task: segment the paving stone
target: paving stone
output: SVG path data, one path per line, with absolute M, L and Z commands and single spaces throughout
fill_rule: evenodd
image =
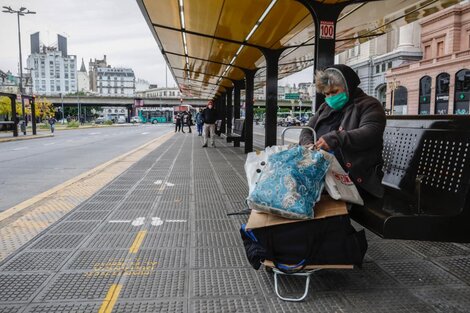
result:
M 5 264 L 0 267 L 0 271 L 54 271 L 58 269 L 73 252 L 72 250 L 68 251 L 51 251 L 43 252 L 29 251 L 25 250 L 27 251 L 23 251 L 14 257 Z
M 253 283 L 254 279 L 252 269 L 202 269 L 191 271 L 192 279 L 192 285 L 191 287 L 192 297 L 207 297 L 230 296 L 250 296 L 258 294 L 260 291 L 257 285 Z
M 73 221 L 67 222 L 69 221 L 64 221 L 59 223 L 49 231 L 52 234 L 73 234 L 71 233 L 80 234 L 84 233 L 82 234 L 90 233 L 97 228 L 100 223 L 100 221 Z
M 196 246 L 199 247 L 242 247 L 242 242 L 241 238 L 239 234 L 234 232 L 204 232 L 200 233 L 196 233 Z
M 196 231 L 202 232 L 200 231 L 211 232 L 218 231 L 227 232 L 229 231 L 238 232 L 239 230 L 240 225 L 234 225 L 236 224 L 232 220 L 226 219 L 228 220 L 197 220 L 196 223 Z
M 124 261 L 128 253 L 128 249 L 124 250 L 92 250 L 78 251 L 67 264 L 64 269 L 73 270 L 89 270 L 100 269 L 104 267 L 109 267 L 109 264 L 120 261 Z
M 40 289 L 42 284 L 49 278 L 50 274 L 40 273 L 29 273 L 27 274 L 0 274 L 0 302 L 23 302 L 31 300 L 34 294 Z
M 177 300 L 164 300 L 160 301 L 148 301 L 124 302 L 118 301 L 115 305 L 112 312 L 115 313 L 154 313 L 159 312 L 164 313 L 183 313 L 188 312 L 186 308 L 187 307 L 185 301 Z
M 470 285 L 470 257 L 456 257 L 452 258 L 439 259 L 435 261 L 441 265 L 445 268 L 456 277 Z
M 125 283 L 121 291 L 120 299 L 146 299 L 169 298 L 184 297 L 187 283 L 186 271 L 180 270 L 164 270 L 162 271 L 158 271 L 149 275 L 140 277 L 130 276 Z
M 83 245 L 82 248 L 87 249 L 91 248 L 108 249 L 129 249 L 132 245 L 136 237 L 136 232 L 132 232 L 130 233 L 117 233 L 119 234 L 111 233 L 104 233 L 106 234 L 98 233 L 93 235 L 88 241 L 88 242 Z
M 261 299 L 253 298 L 248 298 L 245 297 L 241 298 L 235 298 L 213 299 L 202 299 L 192 300 L 190 306 L 190 312 L 199 313 L 208 313 L 213 312 L 215 313 L 222 312 L 253 313 L 258 312 L 260 313 L 267 312 L 266 304 Z
M 412 241 L 408 241 L 404 244 L 425 256 L 430 257 L 438 257 L 457 256 L 461 256 L 470 255 L 470 250 L 461 247 L 456 244 L 452 243 L 436 242 Z
M 26 309 L 25 313 L 84 313 L 95 313 L 99 311 L 102 303 L 83 303 L 77 304 L 73 303 L 55 304 L 35 304 L 31 305 Z
M 23 308 L 23 306 L 17 305 L 1 305 L 0 308 L 0 313 L 16 313 L 20 312 Z
M 446 313 L 450 312 L 455 313 L 466 313 L 470 312 L 470 287 L 458 287 L 446 286 L 445 288 L 419 289 L 412 289 L 411 291 L 419 298 L 424 302 L 433 307 L 436 312 Z
M 85 234 L 52 234 L 50 235 L 45 235 L 34 241 L 30 249 L 71 249 L 76 248 L 83 242 L 87 235 Z
M 199 248 L 195 249 L 195 255 L 193 259 L 192 266 L 194 268 L 219 268 L 223 267 L 228 268 L 247 267 L 245 251 L 243 247 L 210 247 L 208 248 Z
M 382 241 L 372 241 L 368 243 L 368 247 L 366 255 L 366 260 L 372 260 L 376 261 L 383 260 L 393 260 L 414 259 L 423 258 L 412 250 L 408 249 L 404 244 L 397 241 Z
M 94 220 L 99 220 L 97 221 L 104 220 L 110 213 L 110 211 L 78 211 L 69 215 L 66 219 L 67 221 Z
M 189 238 L 189 233 L 184 233 L 173 232 L 171 233 L 147 233 L 142 244 L 142 248 L 149 248 L 153 249 L 158 248 L 185 248 L 188 246 Z

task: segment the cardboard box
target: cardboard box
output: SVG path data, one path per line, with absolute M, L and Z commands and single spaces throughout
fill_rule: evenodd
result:
M 318 219 L 335 216 L 343 215 L 347 215 L 348 213 L 345 201 L 334 200 L 330 196 L 326 195 L 322 195 L 321 200 L 315 205 L 314 210 L 314 219 Z M 247 230 L 271 226 L 290 223 L 301 222 L 308 221 L 304 219 L 303 220 L 289 219 L 285 218 L 275 215 L 252 210 L 250 216 L 246 225 Z

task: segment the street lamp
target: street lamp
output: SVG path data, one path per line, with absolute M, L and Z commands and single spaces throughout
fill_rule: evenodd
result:
M 19 68 L 20 72 L 20 79 L 19 83 L 20 93 L 22 96 L 23 92 L 23 87 L 22 83 L 23 79 L 22 68 L 22 62 L 21 41 L 20 20 L 20 16 L 23 16 L 27 14 L 36 14 L 36 12 L 30 11 L 25 8 L 26 7 L 22 7 L 18 10 L 14 10 L 9 6 L 4 6 L 1 8 L 3 8 L 2 12 L 7 13 L 17 14 L 18 28 L 19 50 L 19 58 L 20 64 Z M 25 112 L 25 108 L 23 96 L 21 98 L 23 122 L 26 123 Z M 24 135 L 26 135 L 26 126 L 24 129 Z

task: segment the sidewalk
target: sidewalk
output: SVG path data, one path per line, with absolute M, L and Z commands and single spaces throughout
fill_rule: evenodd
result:
M 242 148 L 227 146 L 221 138 L 216 140 L 217 148 L 201 148 L 201 136 L 178 133 L 134 164 L 130 168 L 5 260 L 0 265 L 0 312 L 278 312 L 467 312 L 470 305 L 470 245 L 383 240 L 368 232 L 369 249 L 362 269 L 321 271 L 311 280 L 309 297 L 302 303 L 287 303 L 278 299 L 274 293 L 272 275 L 263 270 L 255 271 L 249 266 L 239 234 L 240 223 L 246 222 L 247 216 L 226 217 L 227 213 L 243 209 L 248 190 L 243 169 L 245 156 Z M 281 280 L 281 289 L 285 292 L 302 292 L 300 280 L 292 279 Z

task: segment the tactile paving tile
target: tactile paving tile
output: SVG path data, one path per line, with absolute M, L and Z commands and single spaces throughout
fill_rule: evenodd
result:
M 128 302 L 122 302 L 118 301 L 115 305 L 112 312 L 115 313 L 154 313 L 158 312 L 165 313 L 183 313 L 188 312 L 186 309 L 186 302 L 179 300 L 164 300 L 160 301 L 150 301 Z
M 120 210 L 116 211 L 111 214 L 108 219 L 109 221 L 122 220 L 134 220 L 134 219 L 143 217 L 145 218 L 149 215 L 150 211 L 149 209 L 145 210 L 128 210 L 130 211 Z
M 382 260 L 394 260 L 413 259 L 417 259 L 422 257 L 420 256 L 409 249 L 403 244 L 399 242 L 395 241 L 369 241 L 366 257 L 367 260 L 375 260 L 373 261 Z
M 434 312 L 431 307 L 426 304 L 406 290 L 400 289 L 393 290 L 360 290 L 352 292 L 347 292 L 343 295 L 352 305 L 354 309 L 354 312 L 373 312 L 394 313 L 398 312 L 402 313 L 430 313 Z
M 437 242 L 412 241 L 407 241 L 405 244 L 415 250 L 424 255 L 428 257 L 435 257 L 458 256 L 463 256 L 470 255 L 470 250 L 464 248 L 453 243 Z
M 101 223 L 98 221 L 84 221 L 72 222 L 62 221 L 49 231 L 49 233 L 54 234 L 62 233 L 66 234 L 79 233 L 90 233 Z
M 269 305 L 274 309 L 266 311 L 268 312 L 297 313 L 315 312 L 316 313 L 352 313 L 351 306 L 339 293 L 331 293 L 319 292 L 315 290 L 310 290 L 305 300 L 301 302 L 289 302 L 281 300 L 274 294 L 268 296 Z M 287 294 L 281 293 L 285 296 L 296 297 L 302 296 L 304 290 L 302 286 L 292 294 Z M 357 313 L 365 313 L 365 311 L 361 312 L 354 312 Z M 382 312 L 380 311 L 370 311 L 373 312 Z
M 64 302 L 66 300 L 83 300 L 87 301 L 94 300 L 103 300 L 110 288 L 119 278 L 115 276 L 93 276 L 86 272 L 81 273 L 61 273 L 50 283 L 45 288 L 38 297 L 39 300 L 52 300 Z
M 102 220 L 106 218 L 110 213 L 110 211 L 79 211 L 73 213 L 66 218 L 67 221 L 92 220 Z
M 103 202 L 108 203 L 119 202 L 123 200 L 125 195 L 126 194 L 121 194 L 123 195 L 116 195 L 112 196 L 100 195 L 94 197 L 93 200 L 95 202 Z
M 165 210 L 159 209 L 159 205 L 157 203 L 156 208 L 149 214 L 153 217 L 158 217 L 163 220 L 188 220 L 189 218 L 189 210 L 183 209 Z
M 12 259 L 2 266 L 0 268 L 1 271 L 53 271 L 58 269 L 64 262 L 74 251 L 54 251 L 42 252 L 22 251 Z
M 209 208 L 197 207 L 195 211 L 195 215 L 196 219 L 197 219 L 220 220 L 229 218 L 231 218 L 227 216 L 227 213 L 231 211 L 230 210 L 218 208 Z M 237 210 L 232 210 L 235 211 Z
M 207 203 L 212 203 L 216 204 L 223 205 L 225 201 L 218 189 L 216 189 L 212 191 L 214 192 L 208 193 L 209 192 L 203 193 L 196 193 L 195 196 L 196 204 L 197 206 L 206 204 Z
M 236 232 L 240 231 L 239 230 L 240 225 L 235 225 L 235 223 L 231 220 L 197 220 L 196 223 L 196 231 L 213 232 L 219 231 L 226 232 L 231 231 Z
M 82 246 L 86 249 L 92 248 L 101 249 L 129 249 L 132 245 L 136 237 L 137 231 L 141 228 L 137 228 L 135 232 L 129 233 L 104 233 L 106 234 L 98 233 L 93 235 L 87 243 Z
M 99 193 L 99 196 L 121 196 L 126 194 L 125 190 L 123 193 L 123 189 L 111 189 L 107 188 L 105 189 Z
M 436 260 L 436 263 L 437 262 L 447 269 L 452 274 L 468 284 L 470 284 L 470 257 L 454 257 L 456 258 L 440 259 Z
M 210 299 L 200 299 L 192 300 L 190 304 L 190 312 L 197 313 L 208 313 L 212 312 L 216 313 L 223 312 L 251 313 L 257 312 L 260 313 L 268 312 L 266 305 L 264 302 L 257 298 L 245 298 Z
M 193 297 L 207 297 L 230 296 L 252 296 L 260 293 L 259 285 L 254 283 L 255 279 L 253 276 L 253 269 L 202 269 L 191 271 L 192 279 L 192 285 L 190 289 Z
M 130 203 L 140 201 L 154 202 L 158 200 L 159 194 L 157 193 L 152 193 L 154 194 L 149 194 L 144 196 L 140 195 L 132 195 L 132 194 L 127 197 L 126 198 L 126 202 Z
M 41 236 L 38 240 L 34 241 L 34 243 L 31 247 L 31 249 L 70 249 L 78 247 L 81 243 L 86 237 L 86 234 L 53 234 Z
M 128 233 L 137 232 L 143 229 L 144 226 L 134 226 L 130 223 L 109 223 L 109 222 L 102 225 L 98 230 L 99 233 Z
M 136 259 L 140 260 L 143 264 L 149 264 L 149 262 L 156 262 L 156 269 L 181 269 L 187 267 L 186 258 L 186 249 L 160 249 L 156 250 L 141 248 L 136 255 Z
M 101 269 L 105 267 L 109 267 L 109 263 L 120 261 L 118 260 L 124 261 L 129 251 L 128 249 L 124 250 L 118 250 L 90 250 L 78 251 L 65 266 L 65 269 L 74 270 L 86 270 Z
M 26 309 L 25 313 L 94 313 L 98 312 L 101 306 L 101 303 L 98 302 L 94 303 L 82 303 L 78 304 L 74 303 L 54 304 L 32 304 Z
M 79 211 L 102 211 L 111 210 L 115 209 L 118 205 L 117 203 L 112 202 L 108 203 L 104 202 L 95 202 L 91 201 L 79 206 L 76 210 Z M 93 198 L 90 199 L 93 200 Z
M 144 248 L 186 248 L 188 245 L 189 237 L 189 233 L 147 233 L 145 237 L 141 247 Z
M 189 203 L 191 199 L 189 195 L 179 195 L 165 194 L 161 196 L 161 200 L 162 202 L 179 203 L 184 202 Z
M 199 248 L 195 249 L 195 255 L 192 261 L 191 267 L 196 268 L 226 268 L 245 267 L 249 266 L 246 261 L 246 256 L 244 248 L 236 247 L 212 247 L 208 248 Z
M 187 283 L 186 271 L 182 270 L 178 271 L 174 270 L 162 270 L 147 276 L 129 276 L 123 287 L 120 295 L 120 299 L 145 299 L 168 298 L 184 297 Z
M 458 287 L 446 286 L 445 288 L 427 289 L 429 288 L 421 289 L 415 289 L 411 290 L 416 296 L 429 305 L 433 307 L 436 312 L 445 313 L 468 313 L 470 310 L 470 287 Z
M 51 274 L 37 273 L 30 273 L 28 274 L 0 274 L 0 301 L 5 302 L 22 302 L 27 301 L 38 291 L 41 286 L 48 278 Z
M 20 312 L 23 308 L 23 306 L 17 305 L 3 305 L 3 303 L 0 307 L 0 313 L 16 313 Z
M 374 263 L 367 263 L 367 262 L 363 264 L 362 269 L 358 268 L 338 270 L 323 270 L 315 274 L 318 280 L 325 284 L 331 291 L 342 290 L 371 289 L 393 288 L 399 284 L 393 279 L 382 269 Z
M 133 210 L 138 211 L 148 211 L 154 206 L 154 202 L 153 201 L 139 202 L 129 202 L 125 201 L 121 206 L 119 206 L 118 210 L 122 210 L 129 211 Z
M 202 233 L 196 233 L 196 240 L 195 245 L 198 247 L 241 247 L 243 244 L 239 233 L 231 232 L 204 232 Z
M 164 220 L 163 224 L 154 226 L 152 225 L 147 228 L 148 233 L 165 232 L 188 232 L 189 230 L 189 222 L 180 221 L 174 220 L 176 221 L 167 220 L 169 221 Z
M 462 284 L 462 282 L 455 277 L 448 273 L 429 261 L 423 260 L 418 261 L 403 261 L 380 263 L 380 266 L 398 281 L 408 287 L 438 286 L 453 284 Z

